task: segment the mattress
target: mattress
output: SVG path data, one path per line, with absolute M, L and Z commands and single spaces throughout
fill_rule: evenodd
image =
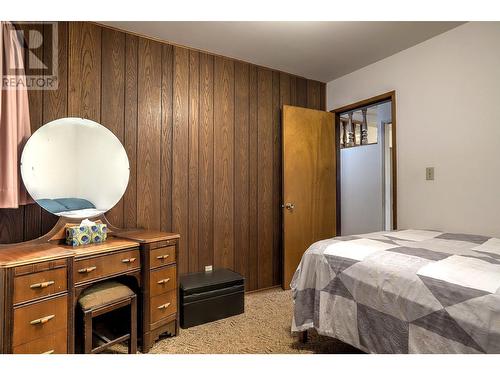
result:
M 297 332 L 313 328 L 320 334 L 336 338 L 364 351 L 372 353 L 500 353 L 500 239 L 477 235 L 458 234 L 424 230 L 402 230 L 333 238 L 315 243 L 305 252 L 291 283 L 294 301 L 292 331 Z

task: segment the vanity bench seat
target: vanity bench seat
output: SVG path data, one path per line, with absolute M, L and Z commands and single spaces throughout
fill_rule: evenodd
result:
M 20 244 L 0 245 L 0 353 L 62 353 L 73 353 L 75 346 L 76 305 L 79 295 L 88 287 L 98 282 L 112 279 L 129 280 L 138 297 L 138 324 L 139 340 L 143 352 L 149 351 L 153 343 L 162 334 L 177 335 L 179 326 L 177 287 L 178 283 L 177 266 L 179 235 L 157 231 L 141 230 L 119 230 L 111 226 L 107 241 L 73 248 L 61 243 L 66 225 L 74 225 L 74 221 L 62 217 L 52 232 L 39 239 Z M 107 223 L 104 215 L 101 220 Z

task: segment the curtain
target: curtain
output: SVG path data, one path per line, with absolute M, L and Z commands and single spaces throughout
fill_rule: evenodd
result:
M 22 183 L 19 165 L 21 153 L 25 143 L 31 133 L 29 112 L 28 95 L 24 70 L 23 55 L 23 49 L 13 25 L 9 22 L 1 22 L 0 33 L 0 39 L 2 43 L 0 50 L 0 66 L 2 73 L 2 87 L 0 91 L 0 208 L 15 208 L 32 202 Z M 22 81 L 24 84 L 14 84 Z

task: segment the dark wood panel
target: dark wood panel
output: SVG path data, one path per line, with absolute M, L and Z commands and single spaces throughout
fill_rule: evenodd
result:
M 303 107 L 307 107 L 307 80 L 302 78 L 296 78 L 296 94 L 295 92 L 296 98 L 295 105 L 298 106 Z
M 290 76 L 290 105 L 292 105 L 296 106 L 297 104 L 297 78 L 294 76 Z
M 272 108 L 273 100 L 273 78 L 272 71 L 265 69 L 258 69 L 258 287 L 263 288 L 268 287 L 273 285 L 273 145 L 273 112 Z
M 139 58 L 138 79 L 138 125 L 137 160 L 138 167 L 137 174 L 137 225 L 142 228 L 151 229 L 160 229 L 160 147 L 161 123 L 161 68 L 162 47 L 160 43 L 141 38 L 139 39 L 138 54 Z
M 199 219 L 199 187 L 198 183 L 199 171 L 198 159 L 199 151 L 199 59 L 199 52 L 190 50 L 189 55 L 189 145 L 188 182 L 189 186 L 188 195 L 188 220 L 189 240 L 188 244 L 189 250 L 189 272 L 193 272 L 198 271 L 198 241 Z
M 325 111 L 327 110 L 326 105 L 326 84 L 324 83 L 320 83 L 320 109 Z
M 43 124 L 67 116 L 68 112 L 68 50 L 69 26 L 67 22 L 58 22 L 58 63 L 57 86 L 57 90 L 43 90 Z M 52 47 L 46 46 L 47 49 Z
M 213 171 L 214 165 L 213 161 L 214 151 L 214 114 L 213 107 L 214 71 L 214 57 L 208 54 L 200 53 L 200 67 L 199 122 L 199 141 L 198 143 L 199 151 L 199 231 L 198 235 L 199 241 L 199 253 L 198 260 L 200 269 L 207 265 L 212 265 L 214 260 L 213 255 L 213 204 L 214 196 Z
M 235 199 L 234 204 L 234 261 L 235 259 L 234 269 L 248 279 L 249 236 L 250 225 L 249 218 L 249 155 L 249 65 L 245 63 L 235 62 L 235 106 L 234 110 L 235 116 L 234 141 L 234 195 Z
M 278 232 L 275 226 L 275 242 L 273 252 L 274 256 L 273 261 L 273 281 L 274 283 L 277 279 L 280 284 L 283 276 L 283 259 L 282 255 L 283 247 L 283 232 L 282 228 L 283 218 L 283 211 L 281 206 L 284 202 L 282 194 L 283 190 L 282 177 L 282 161 L 281 157 L 282 153 L 282 118 L 283 114 L 282 111 L 283 105 L 291 105 L 296 92 L 296 78 L 284 73 L 280 73 L 279 106 L 279 126 L 274 128 L 279 134 L 279 143 L 277 149 L 275 146 L 275 163 L 276 161 L 276 152 L 278 152 L 280 156 L 278 162 L 280 166 L 275 166 L 275 173 L 277 168 L 279 171 L 279 175 L 274 177 L 274 194 L 279 193 L 279 201 L 277 207 L 279 211 L 279 217 L 274 219 L 279 221 L 274 225 L 279 227 Z M 278 243 L 276 245 L 276 234 L 279 234 Z
M 125 88 L 124 84 L 125 70 L 125 34 L 120 32 L 108 29 L 103 29 L 102 34 L 102 57 L 101 80 L 102 84 L 101 93 L 101 108 L 103 108 L 101 115 L 101 124 L 113 132 L 120 142 L 124 143 L 124 128 Z M 124 221 L 124 212 L 123 199 L 121 199 L 110 211 L 106 213 L 106 217 L 115 225 L 119 227 L 123 227 Z
M 26 205 L 24 208 L 24 240 L 30 240 L 39 237 L 41 234 L 41 209 L 39 205 L 34 203 Z M 30 119 L 31 131 L 34 132 L 43 125 L 43 91 L 39 90 L 28 90 L 28 98 L 30 113 Z M 21 28 L 23 29 L 25 38 L 30 45 L 41 45 L 44 33 L 44 29 L 42 24 L 21 24 Z M 39 60 L 30 59 L 31 68 L 41 69 L 44 53 L 44 48 L 39 48 L 31 50 L 31 51 Z M 27 27 L 31 30 L 35 30 L 39 33 L 28 32 Z M 31 40 L 32 37 L 36 40 Z M 22 210 L 23 208 L 18 208 Z
M 280 73 L 280 87 L 279 91 L 280 95 L 280 112 L 281 110 L 283 105 L 294 105 L 292 104 L 291 95 L 292 97 L 291 90 L 291 85 L 292 79 L 288 74 L 284 73 Z M 295 79 L 293 82 L 294 82 L 295 85 Z
M 160 211 L 161 211 L 160 226 L 161 230 L 169 232 L 172 230 L 172 145 L 173 119 L 172 112 L 173 84 L 172 80 L 173 70 L 173 47 L 169 45 L 163 45 L 162 50 L 162 120 L 161 143 L 161 172 L 160 174 L 161 188 L 160 196 L 161 194 Z
M 101 74 L 101 34 L 102 28 L 96 25 L 85 22 L 71 22 L 69 25 L 69 64 L 68 83 L 69 87 L 68 100 L 68 113 L 70 116 L 81 117 L 100 122 L 100 102 Z
M 281 236 L 282 238 L 281 217 L 282 212 L 281 205 L 282 200 L 281 172 L 281 140 L 280 103 L 280 76 L 279 72 L 273 71 L 272 80 L 272 115 L 273 167 L 272 204 L 273 226 L 272 268 L 273 281 L 273 285 L 279 284 L 281 280 L 281 261 L 282 257 L 281 252 L 282 245 Z
M 57 89 L 53 90 L 43 90 L 43 124 L 61 118 L 67 117 L 68 113 L 68 53 L 69 25 L 67 22 L 58 22 L 58 61 L 57 84 Z M 41 211 L 41 234 L 46 234 L 54 227 L 59 217 L 43 209 Z M 44 47 L 51 52 L 51 46 Z M 50 27 L 47 24 L 46 28 Z
M 214 183 L 214 266 L 234 268 L 234 233 L 233 229 L 234 199 L 234 181 L 233 177 L 234 149 L 234 61 L 220 57 L 215 57 L 214 68 Z
M 307 107 L 313 109 L 322 109 L 321 104 L 321 89 L 320 82 L 308 80 L 307 83 Z
M 18 209 L 18 210 L 22 210 L 24 207 L 24 235 L 23 237 L 24 241 L 32 240 L 41 236 L 41 209 L 38 204 L 34 203 L 35 204 L 29 204 L 25 206 Z
M 24 224 L 23 222 L 24 232 L 23 237 L 24 241 L 32 240 L 41 236 L 41 209 L 38 204 L 34 203 L 35 204 L 29 204 L 23 207 L 18 208 L 18 210 L 24 210 Z
M 130 181 L 121 206 L 108 215 L 114 225 L 129 227 L 138 226 L 180 232 L 182 237 L 179 261 L 181 273 L 200 270 L 206 265 L 224 266 L 238 270 L 247 278 L 247 291 L 279 284 L 281 276 L 280 241 L 281 213 L 281 161 L 279 157 L 281 144 L 280 108 L 285 104 L 324 108 L 326 100 L 324 84 L 221 57 L 177 47 L 83 22 L 60 22 L 58 26 L 59 64 L 58 90 L 30 93 L 32 124 L 35 128 L 49 121 L 69 115 L 88 118 L 101 122 L 115 133 L 124 144 L 130 163 Z M 33 205 L 13 210 L 0 210 L 0 242 L 16 242 L 45 233 L 54 226 L 57 217 Z
M 188 246 L 189 242 L 188 231 L 188 194 L 189 182 L 188 175 L 189 129 L 189 50 L 178 47 L 174 47 L 173 74 L 173 154 L 172 187 L 172 227 L 173 231 L 180 234 L 183 239 L 179 245 L 179 267 L 180 273 L 186 273 L 189 269 L 189 255 Z
M 124 94 L 124 145 L 129 161 L 130 169 L 129 182 L 123 198 L 123 211 L 124 215 L 123 226 L 127 228 L 132 228 L 137 226 L 137 142 L 138 88 L 138 38 L 130 35 L 126 35 L 125 44 L 125 61 Z
M 22 242 L 24 239 L 24 207 L 21 207 L 17 209 L 0 209 L 0 243 L 13 243 Z
M 258 118 L 257 114 L 258 104 L 258 83 L 257 68 L 251 65 L 249 68 L 249 245 L 247 290 L 254 290 L 258 289 L 258 220 L 259 216 L 258 209 L 258 185 L 259 181 L 258 164 Z

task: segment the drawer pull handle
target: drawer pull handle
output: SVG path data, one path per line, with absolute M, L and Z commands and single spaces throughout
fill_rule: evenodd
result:
M 155 257 L 159 260 L 164 260 L 168 258 L 169 256 L 169 254 L 164 254 L 166 255 L 162 255 Z
M 56 282 L 52 281 L 48 281 L 46 282 L 38 283 L 30 285 L 30 288 L 33 289 L 42 289 L 52 285 Z
M 78 273 L 89 273 L 95 270 L 96 270 L 97 267 L 95 266 L 90 267 L 81 269 L 78 270 Z
M 167 279 L 162 279 L 157 282 L 157 284 L 165 284 L 169 282 L 170 280 L 170 278 L 165 278 Z
M 51 315 L 37 319 L 34 320 L 29 323 L 32 325 L 44 324 L 48 322 L 54 318 L 55 318 L 55 315 Z
M 133 258 L 127 258 L 122 260 L 122 263 L 131 263 L 135 262 L 136 258 L 132 257 Z
M 162 305 L 158 306 L 158 310 L 159 308 L 160 310 L 168 308 L 171 304 L 169 301 L 168 303 L 166 303 Z
M 52 349 L 52 350 L 47 351 L 40 354 L 52 354 L 56 351 Z

